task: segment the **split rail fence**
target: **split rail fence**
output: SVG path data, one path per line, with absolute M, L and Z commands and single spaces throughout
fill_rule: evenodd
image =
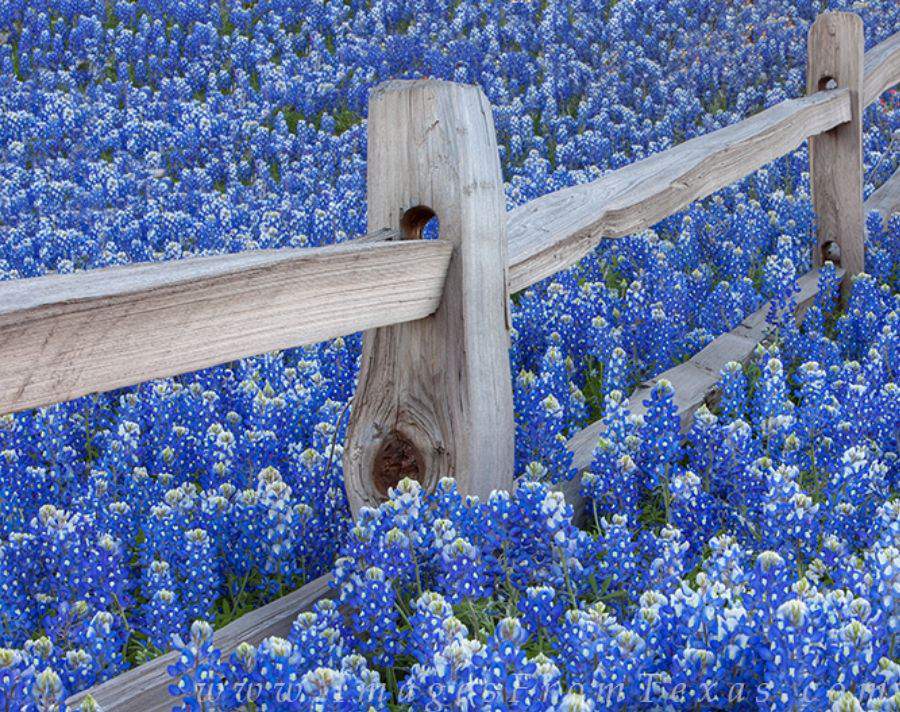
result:
M 734 125 L 700 136 L 585 184 L 562 189 L 507 212 L 490 104 L 477 87 L 432 80 L 387 82 L 372 92 L 368 127 L 368 235 L 355 241 L 322 248 L 260 251 L 118 267 L 0 283 L 0 414 L 18 411 L 365 330 L 361 368 L 344 451 L 346 488 L 352 509 L 379 501 L 402 476 L 414 477 L 428 488 L 445 475 L 455 475 L 462 491 L 485 497 L 493 488 L 512 488 L 514 423 L 509 362 L 509 295 L 575 264 L 605 239 L 626 236 L 648 227 L 810 141 L 810 176 L 820 244 L 813 254 L 814 269 L 800 278 L 800 310 L 814 300 L 823 250 L 834 256 L 845 280 L 863 269 L 862 110 L 900 80 L 900 32 L 864 54 L 862 21 L 852 13 L 826 13 L 817 19 L 809 33 L 806 97 L 784 101 Z M 688 427 L 695 409 L 712 397 L 719 372 L 729 360 L 747 361 L 767 333 L 765 306 L 687 361 L 638 388 L 629 399 L 637 414 L 652 385 L 663 377 L 674 384 L 683 427 Z M 296 615 L 330 592 L 328 575 L 221 628 L 215 641 L 227 653 L 243 640 L 257 642 L 268 635 L 286 635 Z M 163 710 L 172 707 L 167 690 L 171 653 L 133 669 L 88 691 L 108 710 Z M 595 422 L 572 436 L 568 443 L 579 471 L 589 466 L 602 425 Z M 900 171 L 867 204 L 888 216 L 900 203 Z M 425 223 L 439 217 L 439 240 L 419 240 Z M 578 478 L 564 489 L 579 512 Z

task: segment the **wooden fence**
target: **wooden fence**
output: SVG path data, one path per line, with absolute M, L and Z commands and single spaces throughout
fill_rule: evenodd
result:
M 508 355 L 509 295 L 576 263 L 605 238 L 620 237 L 648 227 L 810 141 L 810 174 L 820 242 L 812 260 L 820 266 L 824 250 L 835 258 L 845 278 L 863 270 L 862 110 L 900 80 L 900 32 L 864 54 L 862 22 L 855 14 L 827 13 L 818 18 L 809 32 L 807 97 L 788 100 L 734 125 L 688 141 L 585 184 L 553 192 L 507 213 L 491 109 L 479 88 L 434 80 L 388 82 L 372 92 L 368 129 L 368 236 L 348 243 L 321 248 L 262 251 L 111 268 L 0 283 L 0 413 L 17 411 L 366 329 L 358 388 L 354 397 L 344 457 L 346 487 L 353 510 L 383 498 L 390 486 L 408 475 L 431 487 L 441 476 L 454 474 L 462 491 L 481 495 L 513 485 L 513 411 Z M 730 360 L 746 361 L 767 334 L 765 306 L 688 360 L 640 387 L 630 398 L 635 413 L 654 383 L 663 377 L 673 383 L 684 428 L 695 410 L 712 396 L 720 370 Z M 241 641 L 286 634 L 295 615 L 329 592 L 327 575 L 217 631 L 216 643 L 228 653 Z M 172 706 L 167 691 L 170 653 L 89 690 L 107 710 L 163 710 Z M 577 469 L 589 467 L 601 425 L 595 422 L 572 436 L 569 442 Z M 888 213 L 898 205 L 899 172 L 871 198 L 870 206 Z M 801 277 L 801 309 L 816 296 L 818 270 Z M 420 241 L 422 227 L 434 216 L 439 217 L 439 240 Z M 579 510 L 579 479 L 563 488 Z

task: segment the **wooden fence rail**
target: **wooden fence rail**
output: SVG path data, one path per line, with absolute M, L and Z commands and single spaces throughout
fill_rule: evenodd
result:
M 10 412 L 211 366 L 258 353 L 311 343 L 386 324 L 422 318 L 436 311 L 452 250 L 443 240 L 338 244 L 322 248 L 255 251 L 161 263 L 138 264 L 64 275 L 0 282 L 0 412 Z
M 900 168 L 891 177 L 876 190 L 872 194 L 866 202 L 866 211 L 870 212 L 874 211 L 879 213 L 885 220 L 889 219 L 891 215 L 900 213 Z
M 531 201 L 511 211 L 509 218 L 510 281 L 512 291 L 517 291 L 576 263 L 595 248 L 601 239 L 626 236 L 647 228 L 793 150 L 810 136 L 825 132 L 851 120 L 850 92 L 845 89 L 819 91 L 810 96 L 785 101 L 739 123 L 689 140 L 672 148 L 610 173 L 593 182 L 559 190 Z
M 864 76 L 863 105 L 867 107 L 898 82 L 900 75 L 900 33 L 896 33 L 864 54 Z
M 350 243 L 323 248 L 266 251 L 109 268 L 0 283 L 0 413 L 13 412 L 161 377 L 171 376 L 266 351 L 290 347 L 389 324 L 417 320 L 434 312 L 440 301 L 450 257 L 441 241 L 365 248 L 362 243 L 396 242 L 403 235 L 398 214 L 393 225 Z M 690 140 L 589 183 L 551 193 L 512 210 L 508 216 L 508 291 L 516 292 L 575 263 L 605 237 L 618 237 L 643 229 L 796 148 L 807 137 L 829 133 L 852 118 L 851 89 L 839 88 L 816 91 L 809 96 L 788 100 L 732 126 Z M 899 32 L 865 54 L 864 105 L 895 84 L 900 72 L 900 36 Z
M 703 405 L 712 405 L 716 397 L 721 371 L 727 363 L 734 361 L 747 364 L 758 346 L 770 336 L 771 328 L 765 320 L 770 307 L 768 303 L 745 319 L 734 329 L 719 336 L 689 360 L 671 368 L 639 386 L 629 397 L 629 410 L 632 415 L 643 415 L 646 409 L 644 403 L 649 399 L 652 388 L 663 379 L 672 383 L 675 389 L 675 400 L 683 433 L 689 429 L 696 411 Z M 571 436 L 566 444 L 573 455 L 573 466 L 578 472 L 573 479 L 559 485 L 569 503 L 573 506 L 575 520 L 582 521 L 584 504 L 580 491 L 582 472 L 591 466 L 597 441 L 605 431 L 602 421 L 595 421 Z M 799 292 L 796 296 L 799 319 L 819 294 L 818 281 L 820 269 L 813 269 L 798 280 Z M 838 270 L 839 276 L 843 276 L 843 270 Z
M 169 712 L 173 706 L 173 697 L 169 694 L 168 687 L 172 680 L 167 671 L 168 667 L 176 662 L 178 654 L 172 651 L 69 698 L 66 703 L 72 707 L 90 694 L 105 712 Z M 226 657 L 242 642 L 257 644 L 264 639 L 272 636 L 287 637 L 298 614 L 311 608 L 317 601 L 330 595 L 331 574 L 317 578 L 291 593 L 244 615 L 214 632 L 214 642 Z
M 863 55 L 862 21 L 851 13 L 825 13 L 809 30 L 808 96 L 788 100 L 736 124 L 690 140 L 586 184 L 557 191 L 506 213 L 491 108 L 479 89 L 440 81 L 389 82 L 373 92 L 369 128 L 369 236 L 327 248 L 256 252 L 105 269 L 0 283 L 0 412 L 11 412 L 366 329 L 359 381 L 343 456 L 348 494 L 353 509 L 377 502 L 402 476 L 415 476 L 427 486 L 444 474 L 455 474 L 463 491 L 482 494 L 495 487 L 513 487 L 513 419 L 508 357 L 509 295 L 578 262 L 602 239 L 620 237 L 650 226 L 796 148 L 809 137 L 811 182 L 820 242 L 812 257 L 820 265 L 825 247 L 848 277 L 863 269 L 862 109 L 900 80 L 900 32 Z M 711 393 L 724 362 L 747 359 L 766 334 L 762 309 L 686 362 L 661 375 L 674 382 L 684 426 Z M 227 652 L 240 640 L 286 633 L 295 614 L 328 593 L 326 576 L 240 619 L 218 631 L 216 640 Z M 109 710 L 161 710 L 167 707 L 165 656 L 96 687 L 91 692 Z M 589 466 L 600 425 L 594 422 L 569 441 L 578 468 Z M 801 278 L 801 305 L 810 303 L 817 290 L 815 270 Z M 897 177 L 873 197 L 881 208 L 896 203 Z M 441 223 L 438 241 L 417 240 L 425 223 L 436 214 Z M 651 381 L 632 394 L 632 409 L 639 413 Z M 577 479 L 566 492 L 578 506 Z
M 0 413 L 13 412 L 190 371 L 258 353 L 310 343 L 366 329 L 423 318 L 438 309 L 452 247 L 443 241 L 395 241 L 403 234 L 397 229 L 376 231 L 365 239 L 323 248 L 273 250 L 106 268 L 78 273 L 0 282 Z M 511 211 L 508 216 L 508 292 L 518 291 L 577 262 L 605 237 L 620 237 L 651 225 L 797 147 L 808 136 L 824 132 L 850 120 L 849 91 L 827 89 L 812 96 L 787 101 L 735 125 L 692 140 L 611 173 L 597 181 L 548 194 Z M 418 82 L 409 89 L 424 92 L 428 83 Z

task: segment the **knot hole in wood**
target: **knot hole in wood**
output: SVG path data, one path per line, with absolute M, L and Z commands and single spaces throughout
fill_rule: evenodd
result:
M 402 434 L 394 430 L 385 438 L 380 446 L 373 463 L 372 478 L 373 484 L 380 497 L 387 499 L 390 488 L 395 487 L 403 478 L 411 478 L 424 485 L 425 475 L 425 466 L 424 459 L 414 444 Z

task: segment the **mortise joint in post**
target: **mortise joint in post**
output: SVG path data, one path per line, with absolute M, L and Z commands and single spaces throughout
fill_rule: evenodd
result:
M 401 239 L 406 240 L 410 240 L 423 239 L 423 234 L 426 227 L 430 221 L 436 217 L 435 212 L 429 207 L 422 205 L 418 205 L 404 211 L 403 215 L 400 222 Z

